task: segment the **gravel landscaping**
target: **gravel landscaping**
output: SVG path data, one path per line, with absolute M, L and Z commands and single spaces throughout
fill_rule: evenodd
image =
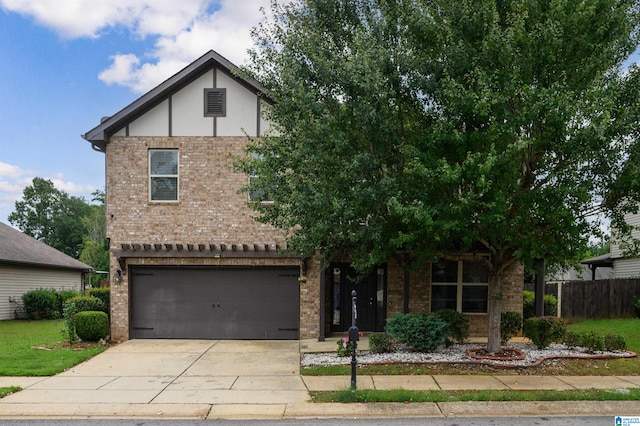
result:
M 514 343 L 507 346 L 524 352 L 524 359 L 519 360 L 509 359 L 477 359 L 468 355 L 467 350 L 481 347 L 481 345 L 475 344 L 454 345 L 448 348 L 442 347 L 431 353 L 420 353 L 407 350 L 400 350 L 396 352 L 383 354 L 377 354 L 366 351 L 358 351 L 357 358 L 358 364 L 386 364 L 397 363 L 401 364 L 444 363 L 479 364 L 509 367 L 525 367 L 537 365 L 546 359 L 567 358 L 603 359 L 635 357 L 635 353 L 626 351 L 589 353 L 586 349 L 581 347 L 569 348 L 564 344 L 551 344 L 548 348 L 541 350 L 531 343 Z M 350 365 L 351 357 L 338 357 L 335 351 L 328 353 L 304 353 L 301 360 L 301 366 L 306 367 L 328 365 Z

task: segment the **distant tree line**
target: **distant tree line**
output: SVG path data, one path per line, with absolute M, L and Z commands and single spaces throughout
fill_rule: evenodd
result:
M 30 185 L 24 189 L 22 200 L 15 202 L 15 211 L 10 214 L 8 218 L 9 222 L 24 233 L 93 267 L 97 270 L 108 270 L 109 264 L 109 257 L 105 234 L 105 195 L 103 191 L 98 190 L 92 193 L 92 199 L 90 204 L 82 197 L 72 196 L 65 192 L 56 188 L 51 180 L 35 177 Z

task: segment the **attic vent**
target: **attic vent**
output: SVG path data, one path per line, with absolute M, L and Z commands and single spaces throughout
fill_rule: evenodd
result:
M 218 89 L 204 89 L 204 117 L 222 117 L 226 116 L 226 88 L 220 88 Z

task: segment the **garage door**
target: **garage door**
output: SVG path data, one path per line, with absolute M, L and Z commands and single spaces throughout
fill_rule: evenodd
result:
M 180 338 L 203 339 L 297 339 L 299 335 L 299 268 L 186 268 L 132 267 L 131 272 L 131 327 L 130 334 L 132 338 Z

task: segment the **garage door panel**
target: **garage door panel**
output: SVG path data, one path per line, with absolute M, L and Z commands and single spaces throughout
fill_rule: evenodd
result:
M 131 335 L 135 338 L 192 338 L 215 339 L 297 339 L 299 334 L 299 290 L 297 268 L 214 269 L 182 268 L 153 268 L 139 267 L 132 268 L 131 297 Z

